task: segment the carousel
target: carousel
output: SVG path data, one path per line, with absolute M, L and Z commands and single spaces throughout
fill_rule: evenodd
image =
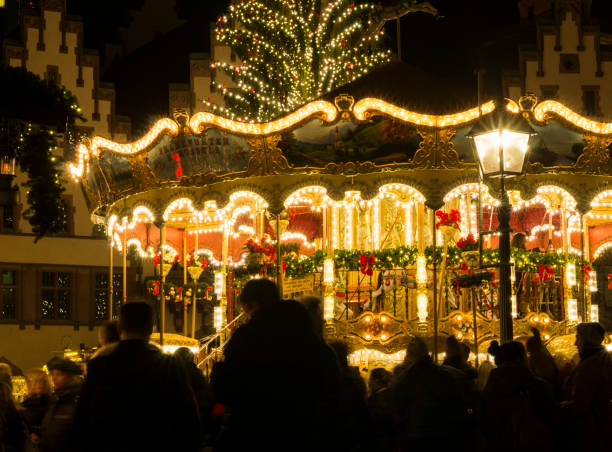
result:
M 202 363 L 242 320 L 236 300 L 243 284 L 251 278 L 273 278 L 287 299 L 314 293 L 322 298 L 327 335 L 348 341 L 354 351 L 350 360 L 357 365 L 388 365 L 402 360 L 407 340 L 415 334 L 429 339 L 437 357 L 445 337 L 452 335 L 469 344 L 476 360 L 483 357 L 489 341 L 500 336 L 500 230 L 499 206 L 505 195 L 512 206 L 509 224 L 513 232 L 510 273 L 513 337 L 525 336 L 536 326 L 545 340 L 553 342 L 571 333 L 578 321 L 598 319 L 598 301 L 609 285 L 604 274 L 597 273 L 592 263 L 612 246 L 612 170 L 609 147 L 612 142 L 612 125 L 585 118 L 558 102 L 527 97 L 517 100 L 491 101 L 451 115 L 420 114 L 379 99 L 340 95 L 333 101 L 317 100 L 286 116 L 263 124 L 237 122 L 206 112 L 159 119 L 145 136 L 131 143 L 118 143 L 98 136 L 82 143 L 70 168 L 74 179 L 82 183 L 93 221 L 106 227 L 109 244 L 109 274 L 116 270 L 112 249 L 121 252 L 122 284 L 113 291 L 113 276 L 109 277 L 110 301 L 105 312 L 109 319 L 116 315 L 117 304 L 130 299 L 126 275 L 128 259 L 147 262 L 153 273 L 144 281 L 147 296 L 157 308 L 157 328 L 160 344 L 199 346 Z M 487 136 L 474 136 L 473 127 L 497 111 L 526 121 L 533 132 L 513 146 L 519 151 L 521 172 L 505 181 L 486 177 L 475 148 Z

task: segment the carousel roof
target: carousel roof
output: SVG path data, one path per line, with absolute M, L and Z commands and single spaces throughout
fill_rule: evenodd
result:
M 342 199 L 347 188 L 361 191 L 364 200 L 375 196 L 379 187 L 390 181 L 405 183 L 415 188 L 430 205 L 440 205 L 445 194 L 462 183 L 478 182 L 478 176 L 466 135 L 473 121 L 495 111 L 494 101 L 446 114 L 423 113 L 376 98 L 340 94 L 333 99 L 314 101 L 284 117 L 263 124 L 243 123 L 204 112 L 182 117 L 160 119 L 141 139 L 128 143 L 118 143 L 98 136 L 79 145 L 78 158 L 70 167 L 73 177 L 82 180 L 92 214 L 107 218 L 132 204 L 145 202 L 156 206 L 157 212 L 162 212 L 172 200 L 186 194 L 198 206 L 212 199 L 222 208 L 235 190 L 249 190 L 264 198 L 273 210 L 282 209 L 284 199 L 301 186 L 314 184 L 325 187 L 330 199 Z M 539 136 L 532 142 L 531 161 L 521 181 L 511 181 L 509 189 L 521 190 L 522 199 L 531 199 L 540 185 L 558 185 L 572 194 L 583 212 L 589 211 L 589 202 L 612 182 L 612 172 L 608 147 L 612 140 L 612 123 L 602 123 L 583 117 L 556 101 L 547 100 L 539 103 L 533 98 L 524 98 L 518 102 L 510 101 L 503 108 L 528 119 Z
M 323 98 L 332 102 L 340 94 L 349 93 L 357 99 L 366 98 L 373 98 L 384 99 L 396 105 L 400 105 L 407 109 L 418 112 L 435 115 L 442 115 L 451 114 L 471 108 L 477 103 L 477 95 L 475 90 L 470 91 L 461 85 L 412 65 L 402 62 L 394 61 L 374 70 L 352 82 L 338 88 L 327 94 Z

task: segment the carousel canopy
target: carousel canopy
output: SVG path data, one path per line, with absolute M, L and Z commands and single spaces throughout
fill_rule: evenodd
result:
M 201 209 L 207 201 L 214 201 L 219 209 L 227 205 L 232 191 L 249 190 L 265 199 L 271 210 L 282 210 L 287 196 L 301 186 L 321 185 L 331 199 L 342 200 L 349 181 L 352 189 L 360 191 L 363 199 L 373 198 L 384 183 L 401 181 L 419 191 L 433 209 L 441 206 L 445 195 L 461 183 L 477 182 L 477 172 L 467 135 L 474 120 L 495 110 L 495 103 L 491 101 L 450 114 L 432 114 L 413 111 L 376 98 L 366 97 L 357 100 L 347 94 L 339 94 L 333 99 L 315 101 L 282 118 L 263 124 L 243 123 L 223 118 L 207 112 L 161 119 L 140 139 L 130 143 L 118 143 L 98 136 L 79 145 L 77 161 L 70 165 L 73 178 L 82 180 L 91 212 L 98 220 L 107 221 L 112 215 L 133 216 L 129 208 L 146 202 L 152 213 L 152 221 L 162 221 L 163 213 L 173 200 L 185 195 Z M 609 184 L 612 173 L 608 148 L 612 138 L 612 123 L 601 123 L 581 116 L 556 101 L 549 100 L 538 103 L 535 98 L 522 98 L 518 103 L 510 101 L 502 107 L 527 118 L 538 135 L 534 141 L 525 175 L 512 182 L 508 189 L 520 191 L 522 199 L 531 199 L 540 185 L 558 185 L 573 195 L 581 212 L 590 211 L 589 203 Z

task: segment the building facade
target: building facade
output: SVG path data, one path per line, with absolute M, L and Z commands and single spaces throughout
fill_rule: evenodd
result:
M 505 77 L 504 82 L 505 94 L 513 100 L 528 92 L 533 92 L 539 99 L 554 99 L 589 117 L 612 118 L 612 35 L 602 32 L 599 25 L 592 20 L 589 6 L 590 2 L 578 0 L 553 1 L 520 0 L 519 5 L 522 20 L 526 21 L 531 19 L 536 21 L 537 41 L 534 47 L 529 49 L 525 48 L 519 50 L 519 76 Z
M 68 219 L 65 231 L 54 236 L 46 237 L 35 243 L 30 224 L 20 215 L 26 208 L 27 193 L 22 185 L 28 178 L 8 163 L 2 167 L 6 190 L 18 188 L 17 205 L 0 205 L 2 216 L 0 231 L 0 343 L 5 344 L 0 353 L 21 368 L 40 367 L 55 354 L 59 354 L 65 348 L 78 349 L 81 345 L 92 346 L 97 344 L 95 326 L 106 318 L 109 293 L 109 250 L 104 232 L 92 224 L 81 186 L 66 181 L 63 200 L 67 208 Z M 62 85 L 76 95 L 86 122 L 76 125 L 80 132 L 124 141 L 129 136 L 129 123 L 118 121 L 114 113 L 115 92 L 112 85 L 101 83 L 99 76 L 99 58 L 95 52 L 83 48 L 83 24 L 77 19 L 66 16 L 65 0 L 46 0 L 41 2 L 39 10 L 25 10 L 20 20 L 21 41 L 4 41 L 4 64 L 24 68 L 50 83 Z M 117 268 L 115 284 L 120 287 L 121 268 Z M 63 157 L 63 149 L 56 149 L 56 156 Z M 121 264 L 120 256 L 116 256 L 114 262 Z

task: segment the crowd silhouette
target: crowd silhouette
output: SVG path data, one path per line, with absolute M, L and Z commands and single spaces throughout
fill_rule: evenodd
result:
M 347 343 L 340 341 L 325 343 L 321 300 L 312 296 L 300 301 L 281 300 L 275 283 L 262 278 L 248 282 L 240 296 L 240 305 L 250 320 L 236 329 L 223 350 L 223 360 L 214 364 L 209 382 L 195 364 L 192 352 L 183 347 L 170 356 L 148 342 L 153 329 L 153 310 L 145 303 L 128 303 L 121 306 L 119 322 L 105 324 L 100 330 L 101 347 L 87 365 L 85 378 L 81 367 L 66 358 L 54 358 L 46 364 L 54 387 L 52 391 L 47 373 L 37 368 L 26 373 L 28 396 L 19 404 L 12 397 L 10 367 L 0 364 L 0 452 L 155 451 L 368 451 L 461 450 L 484 451 L 612 451 L 612 357 L 603 345 L 606 330 L 598 323 L 579 323 L 576 333 L 577 357 L 560 370 L 535 329 L 527 342 L 490 343 L 489 354 L 494 358 L 475 368 L 469 363 L 469 347 L 449 336 L 443 363 L 435 363 L 424 340 L 416 336 L 409 341 L 404 361 L 393 369 L 371 368 L 366 382 L 360 368 L 349 366 Z

